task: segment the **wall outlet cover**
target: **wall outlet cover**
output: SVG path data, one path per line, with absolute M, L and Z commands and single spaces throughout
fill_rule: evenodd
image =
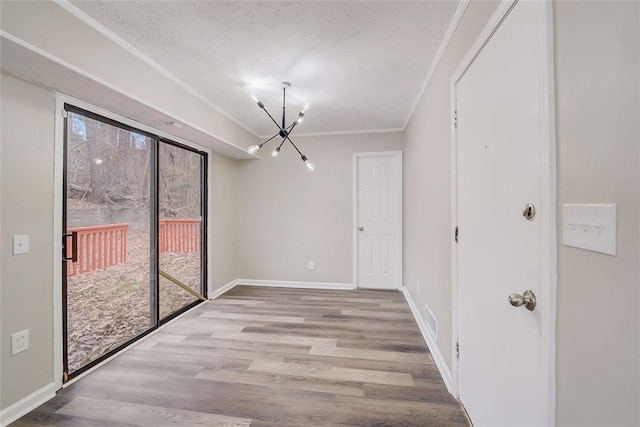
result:
M 27 350 L 29 347 L 29 330 L 28 329 L 21 331 L 11 335 L 11 343 L 12 347 L 11 355 L 13 356 Z

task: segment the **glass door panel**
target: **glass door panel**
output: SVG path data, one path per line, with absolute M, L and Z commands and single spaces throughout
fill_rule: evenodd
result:
M 202 184 L 203 180 L 203 154 L 191 150 L 181 146 L 160 142 L 158 154 L 159 236 L 159 285 L 160 319 L 164 318 L 202 298 L 204 293 L 203 278 L 203 230 L 202 226 L 203 210 Z
M 65 372 L 70 375 L 89 366 L 104 355 L 138 336 L 155 325 L 151 311 L 152 302 L 151 281 L 151 197 L 152 155 L 155 139 L 80 113 L 69 111 L 66 125 L 65 154 L 64 245 L 67 259 L 63 268 L 63 281 L 65 308 Z

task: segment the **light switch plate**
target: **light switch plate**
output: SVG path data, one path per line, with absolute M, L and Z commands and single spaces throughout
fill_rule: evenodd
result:
M 25 254 L 29 253 L 29 235 L 13 235 L 13 255 Z
M 606 254 L 615 256 L 616 254 L 617 209 L 616 204 L 563 204 L 563 244 L 569 246 Z

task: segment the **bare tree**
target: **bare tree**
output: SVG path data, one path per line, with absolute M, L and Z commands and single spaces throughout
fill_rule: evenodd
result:
M 94 205 L 115 208 L 139 207 L 148 206 L 151 198 L 150 189 L 151 151 L 155 141 L 147 136 L 91 119 L 74 113 L 70 113 L 67 146 L 67 162 L 68 198 L 87 201 Z M 159 167 L 159 200 L 162 217 L 185 217 L 196 218 L 200 216 L 201 202 L 201 155 L 166 143 L 159 143 L 158 161 Z

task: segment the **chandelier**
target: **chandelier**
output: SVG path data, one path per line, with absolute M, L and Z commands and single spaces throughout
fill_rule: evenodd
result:
M 250 146 L 247 150 L 250 154 L 254 154 L 269 142 L 279 136 L 283 139 L 278 146 L 273 150 L 271 154 L 274 158 L 278 156 L 284 143 L 288 141 L 295 149 L 301 157 L 302 160 L 309 171 L 314 171 L 315 167 L 291 140 L 290 135 L 294 128 L 303 121 L 304 116 L 310 105 L 309 103 L 306 103 L 298 114 L 297 118 L 288 126 L 286 126 L 286 89 L 291 87 L 290 82 L 282 82 L 283 97 L 282 114 L 281 124 L 279 124 L 267 110 L 262 102 L 254 94 L 252 97 L 259 107 L 268 115 L 271 120 L 279 129 L 277 133 L 265 141 L 260 144 Z

